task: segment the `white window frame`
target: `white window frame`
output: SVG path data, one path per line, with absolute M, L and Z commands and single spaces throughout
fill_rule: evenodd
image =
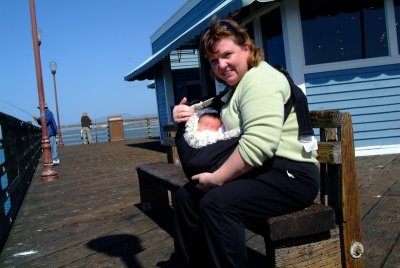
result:
M 395 14 L 394 9 L 393 0 L 384 0 L 384 6 L 386 21 L 387 32 L 388 36 L 389 56 L 353 60 L 319 64 L 309 65 L 304 65 L 304 74 L 321 72 L 328 71 L 342 70 L 349 69 L 367 67 L 400 63 L 400 56 L 398 52 L 398 46 L 396 29 L 395 20 Z M 301 42 L 301 45 L 297 45 L 304 51 L 303 46 L 303 42 Z M 299 19 L 298 24 L 301 25 L 301 19 L 299 14 Z M 294 1 L 288 1 L 291 2 L 297 2 L 297 6 L 298 4 L 299 0 Z M 288 42 L 297 42 L 292 39 Z M 300 13 L 298 8 L 298 13 Z M 303 59 L 304 62 L 304 56 Z

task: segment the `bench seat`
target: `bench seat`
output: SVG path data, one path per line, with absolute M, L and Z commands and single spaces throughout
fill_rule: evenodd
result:
M 143 164 L 136 166 L 138 176 L 141 204 L 141 208 L 145 211 L 157 208 L 167 207 L 173 203 L 173 193 L 175 192 L 188 181 L 182 169 L 178 166 L 164 162 L 154 162 L 156 163 Z
M 248 223 L 249 230 L 264 236 L 268 236 L 269 240 L 275 242 L 281 240 L 289 239 L 300 236 L 309 236 L 315 234 L 327 232 L 336 227 L 334 210 L 331 207 L 316 203 L 311 206 L 299 211 L 271 218 L 266 221 L 259 224 L 255 222 Z M 143 210 L 149 210 L 155 208 L 160 208 L 168 206 L 173 202 L 166 191 L 170 191 L 172 194 L 175 192 L 188 181 L 183 172 L 182 168 L 166 162 L 155 162 L 157 163 L 141 164 L 136 167 L 139 180 L 142 206 Z M 159 191 L 156 195 L 155 191 Z
M 165 162 L 154 162 L 156 163 L 142 164 L 137 166 L 136 168 L 140 182 L 144 180 L 158 184 L 164 187 L 170 191 L 176 191 L 183 185 L 188 181 L 182 169 L 178 166 L 173 165 Z
M 299 211 L 271 218 L 265 221 L 252 221 L 246 222 L 246 228 L 255 233 L 263 236 L 267 246 L 273 244 L 273 248 L 285 248 L 285 250 L 265 251 L 270 254 L 269 259 L 276 263 L 279 259 L 283 266 L 287 266 L 289 261 L 296 265 L 299 260 L 287 258 L 287 249 L 289 245 L 293 247 L 304 243 L 305 239 L 312 242 L 318 242 L 329 237 L 334 237 L 333 243 L 339 243 L 337 236 L 332 236 L 332 232 L 337 228 L 335 221 L 335 212 L 331 207 L 316 203 L 311 206 Z M 143 210 L 148 210 L 165 207 L 173 206 L 173 194 L 183 185 L 188 181 L 181 167 L 165 162 L 157 162 L 155 163 L 143 164 L 136 166 L 139 182 L 141 205 Z M 319 252 L 322 246 L 314 243 L 311 250 L 309 245 L 308 251 Z M 337 251 L 335 261 L 340 262 L 338 259 L 341 253 Z M 299 251 L 292 248 L 292 254 Z M 326 260 L 331 262 L 331 260 L 324 258 Z M 170 191 L 171 196 L 167 195 Z

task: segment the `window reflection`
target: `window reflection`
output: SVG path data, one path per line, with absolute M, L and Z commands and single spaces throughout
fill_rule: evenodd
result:
M 244 26 L 246 29 L 248 33 L 250 38 L 254 40 L 254 28 L 252 23 L 249 23 Z
M 387 35 L 384 10 L 383 5 L 383 0 L 326 0 L 322 1 L 316 0 L 300 0 L 300 7 L 305 57 L 306 65 L 368 58 L 379 57 L 388 55 Z
M 284 49 L 283 40 L 281 19 L 280 12 L 280 8 L 277 8 L 272 11 L 266 14 L 261 17 L 261 28 L 263 43 L 263 48 L 265 55 L 266 61 L 272 65 L 279 65 L 286 68 L 285 56 Z
M 400 0 L 394 0 L 395 18 L 395 22 L 397 34 L 397 40 L 400 40 Z M 399 45 L 398 49 L 399 55 L 400 53 L 400 47 Z

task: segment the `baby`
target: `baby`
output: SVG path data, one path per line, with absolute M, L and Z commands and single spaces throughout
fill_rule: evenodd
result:
M 204 108 L 196 111 L 194 115 L 185 124 L 179 125 L 175 140 L 183 169 L 186 175 L 189 179 L 194 175 L 205 171 L 212 172 L 218 168 L 230 155 L 237 145 L 241 132 L 240 128 L 230 130 L 226 130 L 220 118 L 218 111 L 212 108 Z
M 223 133 L 224 131 L 224 127 L 218 113 L 216 112 L 206 112 L 202 114 L 201 114 L 198 120 L 197 129 L 194 133 L 194 135 L 198 138 L 217 137 L 218 133 Z
M 217 132 L 219 131 L 221 126 L 222 126 L 222 122 L 218 114 L 219 113 L 203 113 L 200 117 L 198 121 L 198 126 L 197 131 L 206 131 L 208 130 L 213 132 Z
M 240 129 L 235 129 L 227 131 L 226 130 L 219 116 L 219 112 L 212 108 L 207 107 L 196 111 L 194 115 L 186 122 L 185 129 L 183 136 L 186 141 L 188 145 L 194 148 L 201 148 L 207 145 L 213 144 L 220 140 L 224 140 L 239 136 L 240 134 Z

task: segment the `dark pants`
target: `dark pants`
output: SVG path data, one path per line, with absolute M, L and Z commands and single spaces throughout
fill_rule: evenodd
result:
M 175 250 L 181 267 L 246 267 L 247 260 L 246 253 L 246 243 L 244 221 L 250 218 L 266 219 L 270 217 L 280 215 L 302 209 L 310 205 L 317 195 L 319 188 L 319 175 L 318 168 L 314 164 L 291 161 L 283 158 L 275 158 L 262 166 L 255 169 L 246 175 L 204 193 L 197 189 L 194 183 L 190 182 L 180 189 L 175 196 Z

